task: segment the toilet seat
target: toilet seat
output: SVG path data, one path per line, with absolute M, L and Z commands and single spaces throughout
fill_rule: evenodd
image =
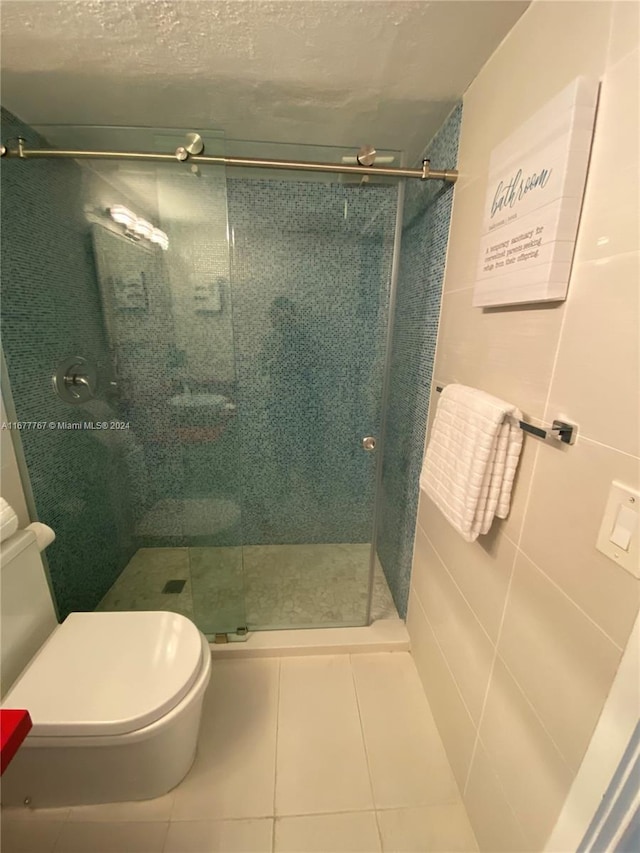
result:
M 202 670 L 203 646 L 201 634 L 190 620 L 178 614 L 161 611 L 137 612 L 72 613 L 55 630 L 5 697 L 2 706 L 28 709 L 33 721 L 30 739 L 41 737 L 82 737 L 120 735 L 136 731 L 160 719 L 177 706 L 190 690 Z

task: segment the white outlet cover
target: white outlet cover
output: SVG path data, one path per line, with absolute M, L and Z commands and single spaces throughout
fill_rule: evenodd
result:
M 596 545 L 597 549 L 634 576 L 640 579 L 640 551 L 638 545 L 638 541 L 640 534 L 640 525 L 637 521 L 628 549 L 624 550 L 613 543 L 610 539 L 620 508 L 624 507 L 638 514 L 640 510 L 640 492 L 632 489 L 617 481 L 613 481 L 611 487 Z

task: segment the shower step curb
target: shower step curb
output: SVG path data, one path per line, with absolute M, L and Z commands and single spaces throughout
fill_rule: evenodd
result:
M 247 641 L 222 644 L 210 643 L 213 659 L 236 657 L 271 657 L 313 655 L 325 655 L 406 651 L 410 651 L 410 641 L 405 622 L 400 619 L 387 619 L 377 621 L 366 627 L 301 629 L 250 632 Z

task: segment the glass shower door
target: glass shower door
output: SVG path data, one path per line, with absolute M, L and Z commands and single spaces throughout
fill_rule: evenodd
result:
M 159 218 L 170 231 L 177 249 L 172 256 L 167 252 L 168 273 L 172 288 L 179 386 L 171 401 L 180 453 L 182 479 L 181 494 L 184 516 L 194 620 L 206 634 L 236 634 L 247 626 L 242 561 L 242 532 L 240 466 L 241 450 L 234 351 L 233 308 L 230 275 L 226 181 L 226 169 L 221 166 L 198 166 L 186 164 L 184 168 L 169 168 L 158 181 Z M 182 135 L 165 132 L 156 135 L 156 148 L 169 152 L 185 142 Z M 207 155 L 224 155 L 224 140 L 221 134 L 202 133 Z
M 187 614 L 206 634 L 236 633 L 238 629 L 360 625 L 368 623 L 378 453 L 362 441 L 380 437 L 397 186 L 349 184 L 336 177 L 238 170 L 230 177 L 222 166 L 99 160 L 82 162 L 86 216 L 106 341 L 98 398 L 86 407 L 86 419 L 125 422 L 127 430 L 99 437 L 119 459 L 110 491 L 122 494 L 122 503 L 119 557 L 101 591 L 100 609 L 169 609 Z M 181 132 L 145 128 L 41 128 L 51 143 L 67 148 L 173 151 L 185 141 Z M 288 151 L 273 145 L 263 156 L 340 162 L 342 150 Z M 373 584 L 374 602 L 389 607 L 388 590 L 379 571 Z M 203 131 L 207 154 L 223 153 L 222 135 Z M 233 153 L 251 157 L 246 144 L 234 142 Z
M 377 457 L 366 437 L 379 438 L 391 264 L 394 232 L 396 188 L 348 186 L 337 182 L 231 178 L 228 183 L 229 216 L 232 229 L 232 282 L 234 294 L 234 331 L 242 437 L 243 557 L 247 614 L 249 628 L 323 627 L 367 624 L 376 483 Z
M 240 437 L 238 428 L 229 257 L 225 167 L 217 166 L 198 168 L 188 163 L 94 162 L 86 172 L 86 189 L 93 210 L 92 243 L 110 355 L 112 379 L 109 404 L 129 426 L 123 441 L 129 476 L 127 486 L 134 507 L 132 536 L 135 552 L 99 606 L 103 609 L 169 609 L 188 615 L 206 635 L 234 632 L 246 625 L 241 552 L 241 502 L 239 492 Z M 171 152 L 184 143 L 184 135 L 169 131 L 99 128 L 103 148 Z M 224 154 L 221 134 L 204 134 L 207 154 Z

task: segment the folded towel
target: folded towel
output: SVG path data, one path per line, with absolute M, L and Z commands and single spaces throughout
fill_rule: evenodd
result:
M 495 516 L 505 518 L 509 511 L 512 486 L 524 437 L 518 423 L 522 416 L 520 411 L 510 404 L 476 389 L 461 385 L 452 384 L 445 387 L 440 397 L 419 483 L 453 526 L 468 541 L 473 541 L 481 534 L 487 533 Z
M 15 512 L 5 499 L 0 497 L 0 542 L 8 538 L 15 533 L 18 528 L 18 519 Z

